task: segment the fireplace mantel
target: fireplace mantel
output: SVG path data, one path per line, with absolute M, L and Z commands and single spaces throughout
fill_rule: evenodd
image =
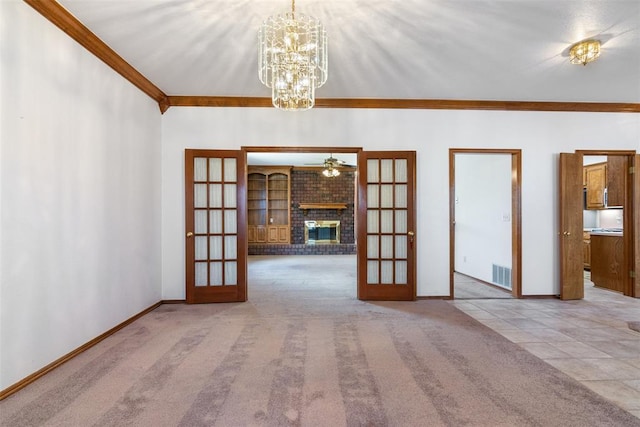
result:
M 300 203 L 298 207 L 303 211 L 306 216 L 307 210 L 315 209 L 327 209 L 342 210 L 347 209 L 346 203 Z

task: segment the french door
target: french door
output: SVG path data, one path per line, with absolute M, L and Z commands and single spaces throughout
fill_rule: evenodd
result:
M 414 300 L 416 296 L 415 200 L 415 152 L 375 151 L 361 151 L 358 160 L 358 204 L 357 227 L 358 265 L 358 298 L 362 300 Z
M 244 152 L 232 150 L 192 150 L 186 149 L 185 156 L 186 291 L 187 303 L 234 302 L 247 300 L 247 287 L 246 192 L 246 172 Z

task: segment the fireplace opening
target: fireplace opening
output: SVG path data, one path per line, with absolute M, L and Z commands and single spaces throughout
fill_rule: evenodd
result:
M 334 221 L 322 220 L 320 221 L 305 221 L 304 235 L 305 237 L 305 244 L 340 244 L 340 221 Z

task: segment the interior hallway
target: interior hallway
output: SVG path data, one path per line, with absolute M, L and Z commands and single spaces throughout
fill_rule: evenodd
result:
M 513 298 L 511 291 L 487 284 L 472 277 L 460 273 L 454 272 L 454 299 L 509 299 Z

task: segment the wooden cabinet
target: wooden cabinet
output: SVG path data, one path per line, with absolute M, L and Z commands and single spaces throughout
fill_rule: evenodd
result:
M 247 186 L 248 229 L 248 243 L 262 242 L 266 242 L 266 229 L 267 207 L 267 183 L 265 174 L 259 173 L 252 173 L 248 173 Z
M 616 207 L 624 205 L 626 187 L 625 182 L 626 171 L 628 170 L 627 158 L 624 156 L 609 156 L 607 162 L 600 163 L 584 166 L 583 171 L 583 185 L 586 189 L 586 209 L 604 209 L 608 207 Z M 605 197 L 605 188 L 607 196 Z
M 607 163 L 599 163 L 590 165 L 584 167 L 584 179 L 586 182 L 586 209 L 605 209 L 605 199 L 604 195 L 607 182 Z
M 607 175 L 607 207 L 619 206 L 623 206 L 625 197 L 625 183 L 626 171 L 628 170 L 627 157 L 625 156 L 608 156 L 606 176 Z
M 248 167 L 248 191 L 247 195 L 248 201 L 248 243 L 290 243 L 290 168 L 276 167 Z
M 623 238 L 622 234 L 618 235 L 607 235 L 591 234 L 591 280 L 596 286 L 620 292 L 624 291 L 625 270 L 624 265 L 624 257 Z
M 584 269 L 590 270 L 591 256 L 591 250 L 590 233 L 584 230 L 583 235 L 583 259 Z

